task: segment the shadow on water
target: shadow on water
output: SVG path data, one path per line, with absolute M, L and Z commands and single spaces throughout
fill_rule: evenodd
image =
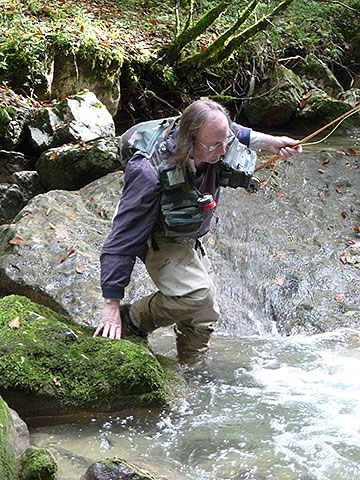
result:
M 219 294 L 223 318 L 213 338 L 207 363 L 200 368 L 188 368 L 184 371 L 189 387 L 189 394 L 171 411 L 134 410 L 108 416 L 86 417 L 81 423 L 70 420 L 65 424 L 32 428 L 31 440 L 34 445 L 50 447 L 58 460 L 61 480 L 78 480 L 89 464 L 103 458 L 118 456 L 168 479 L 229 480 L 358 480 L 360 476 L 360 333 L 356 328 L 333 325 L 332 331 L 322 332 L 312 325 L 314 336 L 293 327 L 292 336 L 284 336 L 279 325 L 279 306 L 275 302 L 286 301 L 271 290 L 280 286 L 258 288 L 259 283 L 272 283 L 277 270 L 268 270 L 268 259 L 260 257 L 268 253 L 267 232 L 273 228 L 274 219 L 269 215 L 269 224 L 260 227 L 254 218 L 242 228 L 247 215 L 246 209 L 240 213 L 227 204 L 226 227 L 219 254 L 212 250 L 218 272 Z M 321 255 L 339 247 L 335 236 L 332 245 L 328 244 L 331 231 L 327 229 L 327 217 L 320 219 L 326 232 L 314 233 L 316 225 L 312 221 L 320 212 L 307 204 L 307 200 L 295 192 L 292 207 L 298 210 L 297 222 L 307 212 L 302 231 L 292 225 L 294 218 L 283 209 L 282 228 L 289 229 L 288 251 L 294 256 L 299 255 L 299 264 L 293 263 L 284 272 L 292 278 L 291 295 L 296 297 L 293 317 L 289 316 L 288 323 L 302 315 L 305 323 L 310 308 L 315 308 L 317 298 L 321 308 L 332 308 L 333 294 L 331 280 L 325 284 L 331 298 L 324 303 L 315 285 L 324 286 L 316 266 L 323 262 Z M 176 356 L 173 329 L 164 329 L 152 335 L 150 340 L 155 351 L 172 357 Z M 315 268 L 310 263 L 302 267 L 305 259 L 297 252 L 304 251 L 316 245 Z M 350 301 L 338 313 L 353 320 L 360 313 Z M 359 135 L 354 138 L 341 138 L 341 148 L 359 148 Z M 360 291 L 360 276 L 352 270 L 354 290 Z M 294 291 L 294 274 L 304 278 L 313 267 L 306 284 L 300 277 Z M 234 245 L 234 227 L 237 242 L 247 246 L 245 250 Z M 301 235 L 307 239 L 306 244 L 293 240 Z M 321 247 L 316 244 L 317 239 L 307 240 L 312 235 L 318 235 Z M 337 150 L 338 144 L 332 144 L 324 149 Z M 331 269 L 324 277 L 334 275 Z M 313 316 L 322 314 L 320 308 Z M 305 230 L 311 223 L 313 230 Z

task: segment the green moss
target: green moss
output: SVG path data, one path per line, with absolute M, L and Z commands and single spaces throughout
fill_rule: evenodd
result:
M 18 461 L 16 455 L 8 443 L 8 437 L 12 427 L 12 421 L 10 416 L 9 409 L 4 401 L 0 396 L 0 476 L 1 480 L 15 480 L 18 469 Z
M 48 449 L 31 447 L 26 450 L 21 457 L 21 467 L 20 480 L 51 480 L 55 479 L 58 468 L 54 457 Z
M 168 404 L 172 399 L 173 378 L 169 376 L 143 340 L 119 341 L 92 337 L 93 329 L 70 323 L 67 317 L 60 315 L 45 307 L 34 303 L 25 297 L 11 295 L 0 300 L 0 389 L 9 391 L 15 389 L 29 395 L 34 403 L 41 397 L 56 402 L 63 411 L 79 408 L 98 408 L 100 404 L 103 410 L 116 409 L 131 405 L 147 405 Z M 18 319 L 19 327 L 14 329 L 9 326 L 14 319 Z

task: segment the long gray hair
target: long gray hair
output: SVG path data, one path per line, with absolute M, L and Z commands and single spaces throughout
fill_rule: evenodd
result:
M 205 123 L 215 121 L 215 115 L 220 112 L 225 115 L 230 125 L 230 119 L 229 114 L 223 106 L 216 102 L 206 99 L 202 99 L 193 102 L 184 110 L 180 119 L 176 137 L 176 146 L 174 154 L 174 163 L 180 167 L 185 167 L 188 161 L 192 156 L 195 141 L 198 134 L 199 130 Z

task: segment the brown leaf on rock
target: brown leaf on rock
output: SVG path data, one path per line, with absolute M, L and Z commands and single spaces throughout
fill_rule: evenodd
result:
M 348 148 L 345 150 L 345 154 L 349 156 L 356 156 L 360 153 L 355 150 L 356 149 L 351 148 Z
M 277 277 L 274 279 L 274 283 L 280 286 L 283 286 L 284 282 L 284 280 L 282 278 L 278 277 Z
M 340 302 L 344 302 L 345 298 L 345 296 L 343 295 L 335 295 L 334 297 L 335 301 Z
M 52 207 L 48 207 L 45 213 L 46 217 L 47 216 L 51 213 L 52 209 Z
M 13 237 L 10 241 L 9 239 L 9 243 L 13 245 L 20 245 L 24 243 L 24 239 L 20 237 Z
M 354 227 L 354 231 L 357 233 L 360 233 L 360 226 L 359 225 L 355 225 Z
M 337 186 L 336 185 L 335 189 L 338 194 L 343 194 L 345 190 L 345 187 L 341 185 Z
M 19 329 L 20 327 L 20 320 L 18 316 L 14 317 L 11 321 L 8 322 L 8 326 L 13 329 Z
M 75 269 L 78 274 L 83 274 L 85 271 L 85 267 L 81 265 L 76 266 L 76 269 Z
M 341 214 L 340 214 L 343 219 L 347 218 L 348 214 L 344 211 L 342 211 Z
M 282 252 L 277 252 L 274 257 L 277 260 L 282 260 L 285 256 L 286 255 Z

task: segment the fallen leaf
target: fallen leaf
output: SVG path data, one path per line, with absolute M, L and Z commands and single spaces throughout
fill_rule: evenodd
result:
M 274 283 L 280 286 L 282 286 L 284 284 L 284 280 L 282 278 L 278 277 L 277 276 L 274 280 Z
M 321 161 L 322 165 L 327 165 L 330 161 L 330 159 L 328 158 L 323 158 Z
M 282 192 L 280 192 L 276 194 L 277 198 L 282 199 L 280 198 L 284 198 L 285 194 Z
M 47 216 L 51 213 L 52 209 L 52 207 L 48 207 L 45 213 L 46 217 Z
M 57 378 L 53 378 L 54 385 L 57 387 L 61 387 L 61 383 Z
M 345 150 L 345 154 L 351 156 L 357 156 L 358 154 L 356 150 L 352 148 L 348 148 Z
M 211 246 L 215 246 L 216 244 L 216 242 L 214 238 L 213 237 L 209 237 L 207 241 Z
M 76 272 L 79 274 L 83 274 L 85 271 L 85 267 L 81 265 L 78 265 L 76 268 Z
M 83 335 L 85 333 L 83 331 L 79 330 L 75 330 L 76 333 L 80 335 Z
M 69 213 L 68 215 L 67 213 L 67 218 L 71 219 L 69 220 L 74 220 L 75 218 L 75 213 Z
M 349 210 L 351 211 L 349 212 L 353 212 L 351 213 L 355 212 L 355 207 L 354 206 L 350 206 Z
M 207 51 L 205 50 L 207 49 L 206 45 L 201 45 L 201 52 Z
M 57 152 L 55 151 L 50 155 L 50 159 L 52 160 L 56 159 L 57 156 Z
M 348 216 L 346 212 L 344 211 L 342 211 L 341 214 L 342 218 L 344 219 Z
M 274 257 L 277 260 L 282 260 L 285 256 L 286 255 L 282 252 L 277 252 Z
M 15 317 L 15 318 L 8 322 L 8 326 L 13 329 L 17 329 L 20 328 L 20 320 L 18 316 Z
M 347 264 L 347 262 L 348 252 L 344 251 L 343 251 L 340 256 L 340 259 L 343 264 Z
M 345 296 L 343 295 L 336 295 L 335 294 L 334 299 L 339 302 L 344 302 L 345 298 Z
M 360 227 L 357 225 L 354 226 L 354 230 L 356 233 L 360 233 Z
M 10 244 L 15 245 L 20 245 L 24 243 L 24 239 L 23 239 L 20 237 L 13 237 L 9 242 Z
M 318 169 L 318 172 L 322 174 L 326 172 L 325 171 L 324 169 Z
M 319 198 L 324 198 L 325 197 L 325 193 L 323 192 L 319 192 L 318 195 Z
M 50 229 L 55 230 L 56 230 L 56 226 L 53 224 L 49 222 L 49 224 L 48 224 Z
M 343 186 L 336 186 L 335 189 L 338 194 L 343 194 L 345 190 L 345 187 Z

